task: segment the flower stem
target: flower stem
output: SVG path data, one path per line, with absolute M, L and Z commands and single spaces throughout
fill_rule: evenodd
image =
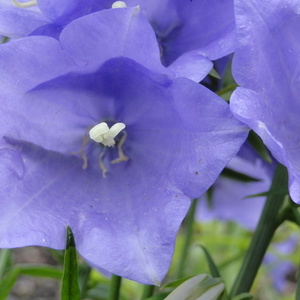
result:
M 110 284 L 110 288 L 108 300 L 117 300 L 119 299 L 121 283 L 122 277 L 116 275 L 112 275 Z
M 11 253 L 10 249 L 1 249 L 0 252 L 0 281 L 3 277 L 5 272 L 5 270 L 8 264 L 8 260 L 10 259 L 10 251 Z
M 182 251 L 181 249 L 181 254 L 178 266 L 176 277 L 177 279 L 183 276 L 184 274 L 184 269 L 187 257 L 188 257 L 188 253 L 190 245 L 192 239 L 193 227 L 196 209 L 198 199 L 194 199 L 191 204 L 191 206 L 187 215 L 185 219 L 186 223 L 184 235 L 184 243 Z
M 145 285 L 144 288 L 143 293 L 141 299 L 142 300 L 146 299 L 152 296 L 155 288 L 155 286 L 151 285 Z
M 248 249 L 245 255 L 243 263 L 231 290 L 230 295 L 230 299 L 240 293 L 249 292 L 270 242 L 276 229 L 283 221 L 283 219 L 278 217 L 281 208 L 284 202 L 285 195 L 274 192 L 278 187 L 283 187 L 287 189 L 287 172 L 285 167 L 279 164 L 274 175 L 272 185 L 270 190 L 271 194 L 267 199 L 258 224 Z
M 300 268 L 300 264 L 299 262 L 299 267 L 297 277 L 297 284 L 296 291 L 295 300 L 300 300 L 300 276 L 299 272 Z

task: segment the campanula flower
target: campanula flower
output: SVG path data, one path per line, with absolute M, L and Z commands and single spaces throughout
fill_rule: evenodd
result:
M 19 247 L 29 245 L 37 245 L 60 249 L 65 247 L 66 226 L 70 226 L 74 234 L 77 248 L 82 257 L 94 266 L 139 282 L 149 284 L 159 284 L 165 276 L 171 261 L 177 231 L 189 207 L 191 199 L 199 196 L 207 190 L 230 159 L 236 154 L 246 137 L 248 129 L 233 117 L 226 102 L 202 86 L 189 79 L 174 77 L 157 60 L 158 49 L 152 29 L 139 17 L 140 13 L 137 8 L 105 10 L 80 18 L 70 23 L 62 32 L 59 40 L 44 36 L 34 36 L 12 41 L 0 47 L 1 60 L 0 64 L 1 112 L 1 136 L 0 151 L 2 188 L 1 193 L 0 247 Z
M 291 197 L 295 202 L 300 203 L 300 126 L 299 120 L 300 104 L 299 100 L 300 84 L 300 67 L 299 63 L 300 49 L 300 41 L 298 32 L 300 24 L 300 5 L 299 1 L 274 0 L 266 2 L 251 0 L 237 0 L 235 4 L 238 46 L 233 59 L 233 74 L 235 79 L 240 86 L 233 94 L 231 100 L 231 108 L 236 117 L 245 123 L 258 134 L 277 160 L 287 167 L 289 176 L 289 189 Z

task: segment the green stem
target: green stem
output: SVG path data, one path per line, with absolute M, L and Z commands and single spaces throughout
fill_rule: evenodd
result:
M 151 285 L 145 285 L 144 288 L 143 293 L 141 299 L 143 299 L 141 300 L 146 299 L 152 296 L 154 292 L 155 286 Z
M 250 291 L 252 285 L 267 249 L 273 236 L 273 235 L 277 228 L 284 219 L 277 217 L 284 202 L 285 195 L 281 194 L 271 193 L 271 196 L 267 197 L 267 199 L 258 224 L 248 249 L 245 255 L 243 263 L 231 290 L 230 295 L 230 299 L 238 294 Z M 286 168 L 281 165 L 279 165 L 276 170 L 271 187 L 271 192 L 281 187 L 287 187 L 287 173 Z
M 79 283 L 81 294 L 81 298 L 84 299 L 87 291 L 88 284 L 90 277 L 91 271 L 91 267 L 87 265 L 85 265 L 81 267 L 79 273 Z
M 297 282 L 296 291 L 295 300 L 300 300 L 300 276 L 299 272 L 300 268 L 300 264 L 299 262 L 299 267 L 297 277 Z
M 177 275 L 176 277 L 177 279 L 182 277 L 184 273 L 184 269 L 187 257 L 188 257 L 188 253 L 190 245 L 192 238 L 193 231 L 193 227 L 195 215 L 197 203 L 197 199 L 194 199 L 191 204 L 191 206 L 187 215 L 185 219 L 186 223 L 185 230 L 185 238 L 183 248 L 181 251 L 181 254 L 179 262 L 177 271 Z
M 10 257 L 10 249 L 1 249 L 0 252 L 0 281 L 3 278 L 5 270 L 8 264 L 8 261 Z
M 110 283 L 110 288 L 108 300 L 118 300 L 120 295 L 120 290 L 122 277 L 116 275 L 112 275 Z

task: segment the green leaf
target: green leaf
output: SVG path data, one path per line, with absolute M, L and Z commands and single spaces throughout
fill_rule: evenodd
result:
M 21 271 L 21 267 L 14 267 L 0 282 L 0 300 L 5 300 L 7 297 L 11 289 L 14 285 Z
M 209 73 L 210 76 L 212 77 L 220 80 L 221 78 L 216 69 L 213 68 Z
M 3 276 L 7 267 L 9 264 L 11 258 L 10 255 L 11 250 L 9 249 L 1 249 L 0 252 L 0 281 Z
M 165 300 L 217 300 L 224 291 L 225 286 L 223 282 L 219 279 L 210 277 L 208 274 L 202 274 L 191 278 L 187 280 L 179 286 L 166 297 Z
M 247 175 L 243 173 L 235 171 L 231 169 L 227 168 L 226 168 L 222 171 L 221 175 L 228 178 L 243 182 L 257 182 L 261 181 L 261 180 Z
M 202 249 L 203 250 L 206 257 L 211 274 L 214 277 L 221 277 L 221 276 L 217 267 L 208 251 L 204 246 L 200 245 L 199 245 Z
M 243 197 L 246 198 L 262 197 L 266 197 L 279 196 L 283 196 L 288 194 L 288 191 L 283 187 L 279 187 L 267 192 L 264 192 L 247 196 Z
M 55 279 L 61 279 L 63 274 L 61 269 L 56 267 L 45 265 L 38 265 L 30 264 L 26 264 L 24 265 L 19 265 L 21 268 L 20 274 L 25 275 L 40 277 L 45 277 Z
M 59 269 L 55 267 L 44 265 L 18 264 L 20 265 L 16 265 L 12 268 L 10 270 L 6 276 L 0 281 L 0 300 L 5 299 L 8 295 L 11 289 L 14 285 L 19 275 L 24 275 L 42 277 L 46 277 L 56 279 L 61 279 L 62 275 L 62 271 Z
M 248 137 L 248 141 L 252 146 L 258 153 L 266 162 L 272 163 L 272 159 L 267 149 L 263 143 L 261 139 L 255 132 L 251 130 Z
M 170 294 L 166 292 L 163 293 L 161 293 L 151 297 L 150 297 L 145 300 L 162 300 L 166 299 L 166 297 Z
M 252 295 L 248 293 L 244 293 L 240 294 L 232 298 L 234 299 L 231 300 L 248 300 L 253 299 L 253 295 Z
M 164 285 L 162 288 L 175 288 L 177 287 L 192 277 L 193 276 L 187 276 L 171 282 Z
M 62 284 L 61 296 L 61 300 L 80 300 L 80 291 L 78 283 L 78 272 L 76 252 L 75 243 L 73 235 L 71 230 L 69 226 L 67 228 L 67 243 L 64 258 L 64 266 Z

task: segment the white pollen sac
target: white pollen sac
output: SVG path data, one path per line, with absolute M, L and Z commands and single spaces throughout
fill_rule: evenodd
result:
M 123 8 L 127 7 L 126 3 L 122 1 L 117 1 L 112 4 L 112 8 Z
M 126 127 L 124 123 L 118 123 L 114 124 L 110 129 L 107 124 L 108 123 L 102 122 L 92 128 L 89 132 L 89 134 L 90 138 L 96 142 L 101 143 L 105 146 L 111 147 L 111 146 L 115 145 L 115 137 Z

